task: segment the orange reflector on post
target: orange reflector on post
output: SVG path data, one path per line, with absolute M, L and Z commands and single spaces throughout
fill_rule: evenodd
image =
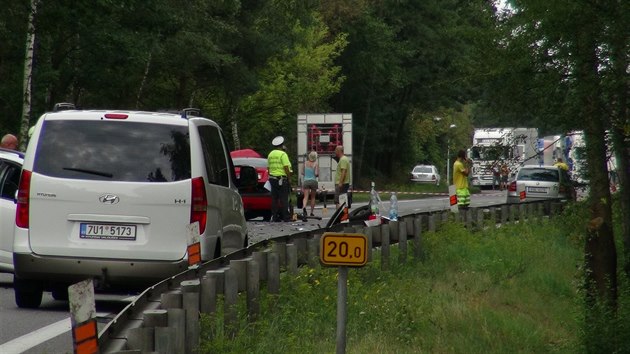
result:
M 90 320 L 74 326 L 72 331 L 73 337 L 74 354 L 91 354 L 99 352 L 98 347 L 97 324 L 95 319 L 90 319 Z
M 457 204 L 458 200 L 457 201 L 457 196 L 455 195 L 451 195 L 449 199 L 450 201 L 450 206 L 453 206 Z
M 190 266 L 201 263 L 201 257 L 200 242 L 197 242 L 192 244 L 187 247 L 188 255 L 188 262 L 189 266 Z
M 519 197 L 520 195 L 520 200 L 522 200 L 526 199 L 526 191 L 521 191 Z

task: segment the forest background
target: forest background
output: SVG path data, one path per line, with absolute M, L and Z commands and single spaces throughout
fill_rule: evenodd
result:
M 625 0 L 510 0 L 507 7 L 488 0 L 89 0 L 4 0 L 0 20 L 0 133 L 17 132 L 23 145 L 30 125 L 57 102 L 70 102 L 81 108 L 168 110 L 196 107 L 223 127 L 232 149 L 251 147 L 266 155 L 274 135 L 286 135 L 290 155 L 295 159 L 297 113 L 353 113 L 353 171 L 356 187 L 366 187 L 366 181 L 405 179 L 410 168 L 420 161 L 434 164 L 445 171 L 446 153 L 469 147 L 473 128 L 497 126 L 538 127 L 540 135 L 558 134 L 573 130 L 585 131 L 590 216 L 585 222 L 585 298 L 588 310 L 603 305 L 604 311 L 590 312 L 594 316 L 614 316 L 617 300 L 617 262 L 630 275 L 630 219 L 623 219 L 620 230 L 613 230 L 609 184 L 606 161 L 609 150 L 617 156 L 620 188 L 617 193 L 622 215 L 630 215 L 630 125 L 628 96 L 630 92 L 630 2 Z M 615 233 L 623 239 L 623 257 L 616 257 Z

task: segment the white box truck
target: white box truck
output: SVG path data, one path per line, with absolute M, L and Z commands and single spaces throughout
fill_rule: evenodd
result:
M 349 159 L 352 167 L 353 150 L 352 137 L 352 113 L 326 113 L 324 114 L 299 114 L 297 118 L 297 151 L 299 188 L 297 205 L 301 208 L 302 202 L 302 173 L 307 156 L 312 151 L 317 152 L 319 168 L 318 189 L 318 197 L 321 202 L 327 197 L 334 196 L 335 186 L 334 180 L 337 164 L 334 153 L 336 146 L 340 145 L 344 146 L 344 153 Z M 352 179 L 348 196 L 350 205 L 352 193 Z
M 475 186 L 492 186 L 493 178 L 491 167 L 495 164 L 507 164 L 511 174 L 515 173 L 518 167 L 525 165 L 534 165 L 539 163 L 538 150 L 538 132 L 537 128 L 479 128 L 474 131 L 472 148 L 468 150 L 468 158 L 472 160 L 473 166 L 470 176 L 471 184 Z

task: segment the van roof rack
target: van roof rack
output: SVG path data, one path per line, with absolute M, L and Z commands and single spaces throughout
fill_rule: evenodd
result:
M 76 106 L 74 104 L 70 103 L 65 103 L 61 102 L 63 103 L 56 103 L 53 108 L 53 112 L 57 112 L 67 110 L 72 110 L 76 109 Z

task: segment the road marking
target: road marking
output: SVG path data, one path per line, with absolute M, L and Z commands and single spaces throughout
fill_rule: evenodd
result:
M 53 338 L 57 336 L 70 331 L 72 327 L 70 318 L 69 317 L 65 319 L 41 328 L 22 336 L 12 340 L 4 344 L 0 345 L 0 353 L 21 353 Z

